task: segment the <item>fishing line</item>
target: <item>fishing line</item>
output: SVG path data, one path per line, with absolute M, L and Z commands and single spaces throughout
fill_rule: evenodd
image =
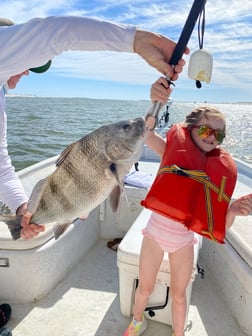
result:
M 202 11 L 199 15 L 198 22 L 198 41 L 200 50 L 204 49 L 203 48 L 204 41 L 205 23 L 205 6 Z M 195 83 L 197 88 L 201 88 L 201 82 L 198 80 L 197 79 Z
M 205 28 L 205 6 L 199 16 L 198 23 L 198 40 L 200 49 L 203 49 L 204 36 Z
M 213 59 L 211 54 L 205 49 L 203 49 L 204 44 L 205 22 L 206 21 L 205 16 L 205 6 L 203 6 L 198 18 L 198 38 L 199 50 L 195 51 L 191 56 L 189 61 L 188 72 L 188 77 L 194 80 L 197 88 L 201 88 L 202 86 L 201 82 L 209 83 L 211 79 Z

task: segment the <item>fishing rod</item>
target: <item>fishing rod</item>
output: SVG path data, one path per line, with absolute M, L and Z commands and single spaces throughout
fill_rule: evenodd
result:
M 169 63 L 173 68 L 178 64 L 178 62 L 182 57 L 185 50 L 194 28 L 198 18 L 204 9 L 207 0 L 194 0 L 183 29 L 181 33 L 170 60 Z M 160 102 L 156 101 L 153 105 L 149 111 L 146 116 L 146 118 L 149 116 L 154 117 L 157 123 L 158 115 L 162 107 L 162 105 Z M 166 78 L 169 84 L 173 84 L 168 76 Z M 156 125 L 156 122 L 154 126 L 153 129 Z

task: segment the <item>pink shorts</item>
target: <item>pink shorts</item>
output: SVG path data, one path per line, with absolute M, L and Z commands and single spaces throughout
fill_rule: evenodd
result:
M 183 224 L 173 221 L 173 220 L 153 212 L 147 224 L 146 228 L 143 229 L 142 232 L 144 236 L 147 236 L 155 240 L 160 246 L 164 252 L 172 253 L 184 246 L 190 245 L 194 245 L 197 241 L 194 235 L 194 232 L 187 229 Z

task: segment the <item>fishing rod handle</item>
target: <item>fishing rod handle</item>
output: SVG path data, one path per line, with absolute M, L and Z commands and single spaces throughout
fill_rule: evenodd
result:
M 155 118 L 157 118 L 162 107 L 162 106 L 161 102 L 155 101 L 152 106 L 150 110 L 148 112 L 146 116 L 147 117 L 151 116 Z
M 162 106 L 161 102 L 155 101 L 150 109 L 146 114 L 145 116 L 146 124 L 146 130 L 148 130 L 150 131 L 154 130 L 157 124 L 158 120 L 159 113 L 162 108 Z M 150 120 L 150 118 L 151 116 L 152 120 Z M 148 122 L 148 127 L 147 125 Z M 150 125 L 151 123 L 151 127 Z

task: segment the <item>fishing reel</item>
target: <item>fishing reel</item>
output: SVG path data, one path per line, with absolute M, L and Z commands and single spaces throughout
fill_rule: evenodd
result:
M 198 37 L 199 45 L 200 49 L 194 52 L 191 56 L 189 61 L 188 72 L 188 77 L 194 80 L 197 88 L 201 88 L 202 86 L 201 82 L 209 83 L 212 75 L 213 59 L 212 55 L 205 49 L 203 49 L 203 45 L 205 26 L 205 6 L 199 16 L 198 25 Z

